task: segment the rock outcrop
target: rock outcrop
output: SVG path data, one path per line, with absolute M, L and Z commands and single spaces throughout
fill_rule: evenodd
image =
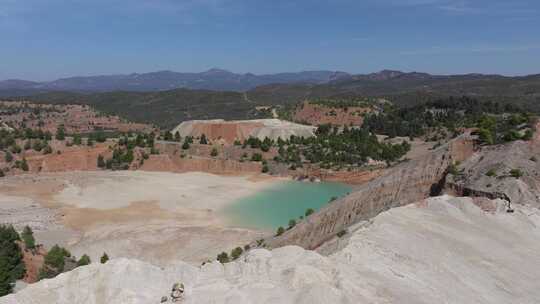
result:
M 94 263 L 31 285 L 15 294 L 0 298 L 0 304 L 30 304 L 53 303 L 60 304 L 159 303 L 164 296 L 171 303 L 170 294 L 172 285 L 180 281 L 185 287 L 185 297 L 181 303 L 304 303 L 308 304 L 327 303 L 479 303 L 539 303 L 540 255 L 540 211 L 527 206 L 517 206 L 514 214 L 505 213 L 504 201 L 490 201 L 493 212 L 485 212 L 474 204 L 472 199 L 444 196 L 429 199 L 418 204 L 392 209 L 377 216 L 369 224 L 342 238 L 342 249 L 328 257 L 293 245 L 273 250 L 253 249 L 236 261 L 224 265 L 214 262 L 197 268 L 181 262 L 162 268 L 136 260 L 116 259 L 104 264 Z
M 251 136 L 256 137 L 262 140 L 266 137 L 276 140 L 279 136 L 283 139 L 287 139 L 293 135 L 301 137 L 309 137 L 314 136 L 315 127 L 302 125 L 276 119 L 245 120 L 241 121 L 226 121 L 219 119 L 215 120 L 196 120 L 183 122 L 171 131 L 174 134 L 178 133 L 183 137 L 190 136 L 199 137 L 203 134 L 211 140 L 216 140 L 221 139 L 228 143 L 232 143 L 236 140 L 243 140 Z
M 468 196 L 477 196 L 491 198 L 503 198 L 508 200 L 513 204 L 529 204 L 540 208 L 540 146 L 535 142 L 516 141 L 508 144 L 482 148 L 481 152 L 475 154 L 457 167 L 457 172 L 448 176 L 447 181 L 447 186 L 454 194 Z
M 281 236 L 268 240 L 268 244 L 275 248 L 287 245 L 296 245 L 309 249 L 316 248 L 349 226 L 363 220 L 367 220 L 388 209 L 405 205 L 421 200 L 431 195 L 436 195 L 440 193 L 444 184 L 444 180 L 449 165 L 466 159 L 474 153 L 474 144 L 472 139 L 464 135 L 448 143 L 422 158 L 405 162 L 388 171 L 380 177 L 360 186 L 357 190 L 345 197 L 336 201 L 307 218 Z

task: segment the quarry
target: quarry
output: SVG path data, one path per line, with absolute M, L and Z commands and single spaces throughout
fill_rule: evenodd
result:
M 147 0 L 128 1 L 0 0 L 0 304 L 540 304 L 540 64 L 539 55 L 540 1 L 460 0 L 309 1 Z
M 310 117 L 318 127 L 274 119 L 236 121 L 214 120 L 185 121 L 170 131 L 145 133 L 122 133 L 118 136 L 66 135 L 60 126 L 48 140 L 47 134 L 4 130 L 2 143 L 11 142 L 1 153 L 0 222 L 18 231 L 32 230 L 37 245 L 31 248 L 19 240 L 26 274 L 15 283 L 13 293 L 0 298 L 0 303 L 228 303 L 465 303 L 535 303 L 540 301 L 536 280 L 540 275 L 538 252 L 540 242 L 539 175 L 540 140 L 537 121 L 516 128 L 517 140 L 488 145 L 476 128 L 464 129 L 454 136 L 443 135 L 439 129 L 417 138 L 367 132 L 362 123 L 377 127 L 377 117 L 352 115 L 360 126 L 326 124 L 329 109 L 306 105 L 299 111 L 325 109 Z M 47 277 L 43 274 L 56 247 L 70 254 L 62 258 L 64 270 Z M 348 113 L 342 107 L 339 116 Z

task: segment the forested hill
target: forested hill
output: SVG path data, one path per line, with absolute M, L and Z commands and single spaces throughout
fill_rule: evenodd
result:
M 155 124 L 163 128 L 169 128 L 184 120 L 220 118 L 227 119 L 241 119 L 269 117 L 270 112 L 255 109 L 262 106 L 289 106 L 294 105 L 306 99 L 323 98 L 382 97 L 401 107 L 408 107 L 452 96 L 468 96 L 480 101 L 488 101 L 516 105 L 533 112 L 540 112 L 540 74 L 522 77 L 511 77 L 483 75 L 440 76 L 418 73 L 404 73 L 393 71 L 384 71 L 376 74 L 360 75 L 326 84 L 278 84 L 261 86 L 244 93 L 240 92 L 180 89 L 156 92 L 116 92 L 85 94 L 64 92 L 52 92 L 23 97 L 14 97 L 5 99 L 22 100 L 47 103 L 79 103 L 92 105 L 101 111 L 111 114 L 117 114 L 133 121 Z
M 12 100 L 25 100 L 40 103 L 65 104 L 88 104 L 100 111 L 109 114 L 115 114 L 132 121 L 154 124 L 162 128 L 172 128 L 182 121 L 196 119 L 212 119 L 216 118 L 231 119 L 245 119 L 258 117 L 254 103 L 246 101 L 244 93 L 237 92 L 221 92 L 202 90 L 177 89 L 163 92 L 119 92 L 84 94 L 65 92 L 54 92 L 25 97 L 8 98 Z
M 520 77 L 509 77 L 497 75 L 485 75 L 477 74 L 442 76 L 432 75 L 424 73 L 405 73 L 397 71 L 383 71 L 378 73 L 363 75 L 357 75 L 321 85 L 278 84 L 259 87 L 249 92 L 251 99 L 269 103 L 273 103 L 278 101 L 287 102 L 310 97 L 316 98 L 338 96 L 373 96 L 384 97 L 399 105 L 405 106 L 449 96 L 469 96 L 479 98 L 486 98 L 502 102 L 517 102 L 540 108 L 540 74 Z
M 225 91 L 245 91 L 263 85 L 274 83 L 305 83 L 320 84 L 351 76 L 345 72 L 323 71 L 310 71 L 257 75 L 250 73 L 241 74 L 219 69 L 211 69 L 205 72 L 195 73 L 182 73 L 170 71 L 162 71 L 147 73 L 137 73 L 122 75 L 80 76 L 59 79 L 47 82 L 36 82 L 20 80 L 10 80 L 0 81 L 0 95 L 7 95 L 1 91 L 9 92 L 9 96 L 20 95 L 27 95 L 42 92 L 59 91 L 82 92 L 89 93 L 119 91 L 131 91 L 142 92 L 171 90 L 180 88 Z

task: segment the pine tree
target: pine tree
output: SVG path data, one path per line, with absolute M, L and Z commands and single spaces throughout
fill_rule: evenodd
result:
M 201 136 L 199 143 L 202 144 L 206 145 L 207 143 L 208 145 L 208 142 L 205 134 L 203 133 Z
M 21 237 L 24 242 L 26 248 L 31 249 L 35 248 L 35 238 L 34 238 L 32 229 L 28 226 L 25 226 L 22 233 L 21 232 Z
M 65 130 L 63 125 L 60 125 L 57 130 L 55 137 L 58 140 L 64 140 L 65 138 Z

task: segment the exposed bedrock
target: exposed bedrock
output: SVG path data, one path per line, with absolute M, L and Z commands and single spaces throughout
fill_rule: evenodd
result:
M 358 190 L 343 198 L 336 201 L 317 212 L 298 224 L 295 228 L 286 232 L 281 236 L 266 241 L 272 247 L 278 247 L 286 245 L 298 245 L 308 249 L 316 248 L 326 241 L 333 237 L 339 232 L 351 225 L 374 217 L 378 214 L 391 208 L 406 205 L 423 199 L 432 195 L 437 195 L 441 192 L 448 167 L 452 163 L 464 160 L 474 154 L 474 143 L 471 137 L 464 135 L 459 137 L 422 158 L 405 162 L 386 172 L 380 177 L 360 186 Z
M 297 304 L 389 304 L 473 303 L 477 304 L 540 303 L 538 280 L 540 276 L 540 210 L 524 206 L 517 206 L 514 214 L 506 214 L 504 201 L 486 201 L 494 210 L 490 212 L 484 212 L 474 204 L 472 199 L 442 196 L 428 199 L 417 204 L 390 210 L 375 217 L 370 225 L 351 233 L 347 244 L 333 255 L 325 256 L 292 245 L 270 251 L 263 249 L 253 249 L 235 261 L 224 265 L 214 262 L 197 267 L 178 261 L 163 268 L 133 259 L 113 259 L 105 264 L 94 263 L 31 285 L 17 293 L 0 298 L 0 304 L 43 304 L 47 303 L 66 304 L 156 304 L 163 296 L 168 297 L 166 303 L 171 304 L 171 287 L 177 282 L 185 285 L 185 299 L 177 304 L 231 303 L 240 304 L 264 303 Z
M 534 141 L 529 142 L 517 141 L 509 144 L 483 148 L 481 152 L 476 153 L 458 166 L 458 173 L 447 176 L 447 189 L 458 195 L 465 196 L 480 196 L 490 198 L 502 198 L 508 200 L 513 204 L 531 205 L 535 207 L 540 207 L 540 153 L 540 145 Z

